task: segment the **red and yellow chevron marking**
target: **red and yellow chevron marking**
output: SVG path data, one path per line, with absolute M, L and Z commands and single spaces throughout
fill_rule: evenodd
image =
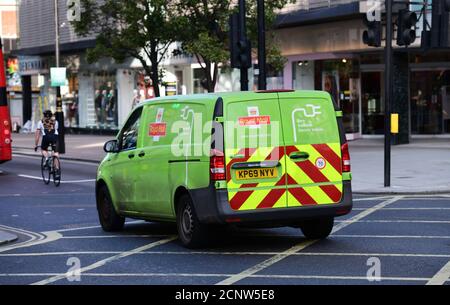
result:
M 227 185 L 229 190 L 229 202 L 233 210 L 250 210 L 268 208 L 284 208 L 287 206 L 286 187 L 286 179 L 284 162 L 282 161 L 285 151 L 284 147 L 266 147 L 266 148 L 231 150 L 226 150 L 227 164 L 227 176 L 228 180 Z M 242 184 L 233 181 L 231 173 L 232 164 L 246 162 L 258 162 L 260 161 L 281 161 L 282 164 L 278 179 L 272 180 L 267 182 Z M 243 157 L 238 159 L 232 159 L 229 157 L 238 155 Z
M 340 201 L 342 196 L 342 177 L 340 147 L 339 143 L 328 145 L 324 144 L 250 149 L 234 149 L 226 151 L 227 173 L 227 183 L 230 206 L 235 210 L 239 211 L 272 208 L 284 208 L 288 207 L 336 203 Z M 266 182 L 241 184 L 233 180 L 231 168 L 233 164 L 247 162 L 258 162 L 261 161 L 280 161 L 281 167 L 279 179 Z M 307 152 L 310 156 L 310 161 L 296 162 L 288 158 L 290 154 L 297 151 Z M 316 160 L 322 157 L 326 162 L 325 168 L 319 170 L 312 160 Z M 231 156 L 242 156 L 237 159 L 232 159 Z
M 288 197 L 288 203 L 289 207 L 319 204 L 320 205 L 337 203 L 341 201 L 343 189 L 342 180 L 342 167 L 340 147 L 339 143 L 332 144 L 302 145 L 285 147 L 287 156 L 294 152 L 306 152 L 311 156 L 307 161 L 298 162 L 286 157 L 286 167 L 290 177 L 287 184 L 289 194 Z M 319 169 L 314 162 L 320 158 L 326 160 L 326 167 Z

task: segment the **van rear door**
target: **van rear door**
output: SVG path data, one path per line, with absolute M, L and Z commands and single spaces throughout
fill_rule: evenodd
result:
M 224 111 L 225 127 L 225 150 L 228 198 L 232 209 L 236 211 L 245 211 L 261 209 L 287 208 L 285 162 L 283 161 L 284 151 L 284 142 L 281 127 L 281 118 L 278 98 L 278 94 L 250 95 L 247 99 L 244 95 L 241 101 L 231 101 L 226 103 Z
M 331 98 L 327 98 L 323 93 L 316 93 L 312 92 L 310 97 L 298 93 L 280 94 L 280 104 L 283 121 L 284 139 L 286 146 L 287 191 L 288 207 L 335 204 L 341 201 L 343 189 L 342 176 L 342 162 L 339 130 L 334 107 Z

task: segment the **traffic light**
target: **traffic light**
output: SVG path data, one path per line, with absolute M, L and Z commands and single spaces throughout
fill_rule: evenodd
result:
M 366 45 L 374 47 L 379 47 L 381 46 L 382 36 L 382 25 L 381 21 L 368 21 L 366 18 L 365 22 L 367 25 L 368 29 L 363 32 L 363 41 Z
M 239 14 L 235 13 L 230 16 L 230 40 L 231 62 L 231 67 L 239 69 L 242 68 L 247 68 L 247 69 L 251 67 L 251 44 L 248 39 L 242 40 L 240 38 L 239 18 Z
M 408 46 L 412 44 L 416 39 L 416 24 L 418 21 L 417 13 L 404 9 L 399 11 L 397 22 L 397 46 Z

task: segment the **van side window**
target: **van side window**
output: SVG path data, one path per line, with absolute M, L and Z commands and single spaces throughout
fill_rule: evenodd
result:
M 141 116 L 142 112 L 142 107 L 140 107 L 131 115 L 129 119 L 126 123 L 121 133 L 120 140 L 120 144 L 121 150 L 132 150 L 137 148 L 137 144 L 139 132 Z

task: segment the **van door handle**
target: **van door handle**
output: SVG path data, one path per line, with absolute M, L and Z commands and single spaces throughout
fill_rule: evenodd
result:
M 234 155 L 229 158 L 233 159 L 244 159 L 245 157 L 245 155 Z
M 133 153 L 131 154 L 129 154 L 128 157 L 129 159 L 133 159 L 135 156 L 135 154 Z
M 290 155 L 289 157 L 293 160 L 305 161 L 309 159 L 310 155 L 306 152 L 295 152 L 291 154 Z
M 138 156 L 141 158 L 145 156 L 147 154 L 144 152 L 140 152 Z

